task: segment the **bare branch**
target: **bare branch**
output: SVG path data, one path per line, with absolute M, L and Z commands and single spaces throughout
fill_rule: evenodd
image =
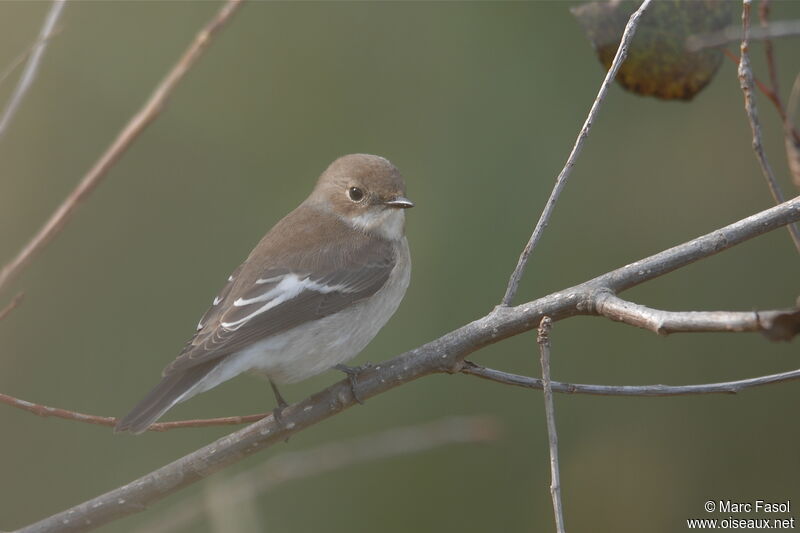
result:
M 598 295 L 595 301 L 595 309 L 597 313 L 610 319 L 645 329 L 661 335 L 680 332 L 760 332 L 772 340 L 790 340 L 800 332 L 800 309 L 740 312 L 724 311 L 690 311 L 676 312 L 653 309 L 620 298 L 609 292 Z
M 764 225 L 758 228 L 760 234 L 800 219 L 800 197 L 796 197 L 782 204 L 736 222 L 725 227 L 631 264 L 598 277 L 586 283 L 594 287 L 597 292 L 608 290 L 618 293 L 666 274 L 696 261 L 711 256 L 756 236 L 753 232 L 757 229 L 752 225 L 758 221 Z
M 220 10 L 212 19 L 197 35 L 184 54 L 157 87 L 142 108 L 134 115 L 112 143 L 37 233 L 9 263 L 0 270 L 0 290 L 26 266 L 28 262 L 62 230 L 77 208 L 100 183 L 110 169 L 147 126 L 158 117 L 169 97 L 191 67 L 211 42 L 212 38 L 241 4 L 241 0 L 227 0 Z
M 786 109 L 780 96 L 780 87 L 778 79 L 777 63 L 775 57 L 774 46 L 771 38 L 767 37 L 764 40 L 764 46 L 771 87 L 769 91 L 764 93 L 774 105 L 779 115 L 784 126 L 784 132 L 787 137 L 787 149 L 790 144 L 800 144 L 800 134 L 789 119 Z M 769 28 L 769 16 L 771 0 L 761 0 L 759 7 L 759 19 L 762 31 Z
M 795 78 L 790 94 L 787 112 L 788 118 L 792 121 L 794 116 L 797 112 L 800 101 L 800 73 L 798 73 Z
M 118 418 L 86 414 L 74 411 L 39 404 L 20 399 L 0 392 L 0 403 L 21 409 L 43 417 L 52 417 L 82 422 L 95 425 L 114 427 Z M 216 418 L 187 420 L 157 423 L 150 426 L 147 431 L 161 432 L 174 429 L 197 427 L 204 427 L 226 425 L 240 425 L 246 423 L 251 423 L 269 416 L 271 412 L 256 414 Z
M 781 105 L 776 92 L 758 79 L 754 74 L 753 79 L 756 88 L 765 96 L 769 99 L 778 110 L 779 114 L 781 113 L 780 108 Z M 738 67 L 740 61 L 740 57 L 726 48 L 722 50 L 723 55 Z
M 22 301 L 24 297 L 24 293 L 18 293 L 4 308 L 0 309 L 0 321 L 6 318 Z
M 795 78 L 790 95 L 788 103 L 788 107 L 784 125 L 785 129 L 785 145 L 789 169 L 792 174 L 794 183 L 796 187 L 800 188 L 800 135 L 797 134 L 797 129 L 794 124 L 794 119 L 800 97 L 800 72 Z
M 363 371 L 358 377 L 360 399 L 365 400 L 424 376 L 436 373 L 458 373 L 465 366 L 464 359 L 470 354 L 486 346 L 537 327 L 544 315 L 556 321 L 582 314 L 590 314 L 597 294 L 608 291 L 621 291 L 717 253 L 800 218 L 800 196 L 703 236 L 600 276 L 584 283 L 515 307 L 498 306 L 488 314 L 433 341 Z M 282 423 L 277 424 L 273 417 L 265 418 L 215 441 L 132 482 L 19 530 L 24 533 L 56 531 L 62 533 L 88 530 L 124 516 L 144 510 L 149 505 L 219 470 L 358 404 L 352 393 L 351 383 L 347 378 L 282 411 Z
M 510 306 L 518 289 L 519 283 L 525 270 L 530 255 L 537 244 L 552 215 L 553 210 L 575 164 L 610 85 L 614 80 L 619 69 L 627 55 L 629 45 L 634 35 L 641 16 L 650 4 L 651 0 L 644 0 L 640 6 L 631 16 L 624 30 L 618 49 L 610 67 L 602 83 L 574 145 L 563 168 L 557 178 L 555 184 L 530 238 L 523 250 L 516 266 L 509 280 L 501 305 Z
M 329 443 L 304 451 L 284 453 L 270 458 L 258 466 L 217 482 L 214 494 L 228 494 L 230 503 L 268 491 L 286 482 L 311 477 L 355 465 L 429 450 L 454 444 L 479 443 L 498 440 L 500 429 L 496 418 L 485 416 L 469 416 L 465 417 L 449 417 L 425 424 L 390 429 L 382 432 L 343 441 Z M 136 531 L 143 533 L 165 533 L 184 528 L 203 517 L 204 508 L 195 498 L 188 498 L 167 510 Z
M 553 321 L 548 316 L 544 316 L 539 324 L 537 342 L 539 346 L 545 409 L 550 459 L 551 481 L 550 490 L 553 507 L 557 533 L 565 533 L 560 484 L 560 474 L 558 454 L 558 439 L 555 421 L 555 414 L 550 375 L 550 333 Z
M 740 49 L 740 57 L 738 74 L 745 101 L 745 108 L 752 131 L 753 139 L 753 148 L 775 203 L 778 204 L 784 202 L 784 196 L 776 179 L 764 151 L 761 134 L 761 129 L 755 101 L 753 97 L 753 76 L 749 58 L 750 18 L 751 0 L 743 0 L 743 12 L 742 16 L 743 26 L 743 36 Z M 800 253 L 800 231 L 795 224 L 791 224 L 787 227 L 796 248 Z
M 38 71 L 39 66 L 51 36 L 65 6 L 65 0 L 53 0 L 50 10 L 46 16 L 37 40 L 32 49 L 25 68 L 14 91 L 11 96 L 3 113 L 0 117 L 0 137 L 1 139 L 11 121 L 19 108 L 25 95 L 32 85 Z
M 778 75 L 773 43 L 771 38 L 768 37 L 764 39 L 764 47 L 771 88 L 771 94 L 770 98 L 784 123 L 786 122 L 786 110 L 780 97 Z M 770 0 L 761 0 L 759 4 L 759 20 L 761 29 L 765 30 L 769 28 L 769 22 Z
M 729 43 L 740 41 L 742 37 L 742 33 L 741 26 L 736 25 L 732 25 L 720 31 L 704 34 L 688 36 L 685 46 L 688 52 L 696 52 L 703 49 L 722 46 Z M 760 28 L 753 28 L 750 37 L 751 39 L 762 40 L 800 35 L 800 21 L 796 20 L 787 20 L 783 21 L 776 21 Z
M 0 73 L 0 85 L 2 85 L 16 68 L 29 58 L 38 45 L 43 42 L 50 40 L 58 34 L 61 28 L 54 28 L 52 32 L 44 39 L 38 38 L 30 44 L 30 46 L 21 53 L 1 72 Z
M 675 386 L 659 384 L 649 385 L 611 385 L 577 384 L 553 381 L 550 386 L 554 392 L 570 394 L 586 394 L 602 396 L 630 396 L 653 397 L 716 394 L 735 394 L 747 389 L 756 387 L 800 380 L 800 369 L 735 381 L 692 385 L 679 385 Z M 466 360 L 460 370 L 461 373 L 508 385 L 539 390 L 543 390 L 544 385 L 541 379 L 523 376 L 483 367 Z
M 773 43 L 770 38 L 765 38 L 764 44 L 767 66 L 770 77 L 771 89 L 767 95 L 774 105 L 783 123 L 785 140 L 785 147 L 789 169 L 796 185 L 800 183 L 800 133 L 795 127 L 786 109 L 780 96 L 780 89 Z M 759 21 L 762 29 L 767 29 L 769 25 L 770 0 L 761 0 L 759 7 Z

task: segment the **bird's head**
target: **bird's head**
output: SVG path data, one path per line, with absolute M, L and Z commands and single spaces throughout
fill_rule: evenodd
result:
M 415 205 L 405 195 L 405 182 L 399 171 L 393 164 L 383 157 L 365 154 L 352 154 L 337 158 L 321 175 L 314 190 L 309 198 L 310 202 L 333 213 L 346 222 L 363 231 L 380 235 L 393 240 L 402 238 L 404 230 L 404 210 Z

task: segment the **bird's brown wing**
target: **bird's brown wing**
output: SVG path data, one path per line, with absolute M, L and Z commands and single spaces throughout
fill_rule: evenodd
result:
M 388 280 L 396 260 L 391 243 L 383 239 L 367 238 L 349 238 L 346 243 L 330 242 L 316 248 L 313 254 L 295 254 L 284 257 L 281 262 L 264 268 L 255 276 L 242 272 L 232 279 L 199 324 L 203 326 L 187 344 L 179 356 L 164 371 L 165 376 L 235 353 L 260 340 L 332 314 L 375 294 Z

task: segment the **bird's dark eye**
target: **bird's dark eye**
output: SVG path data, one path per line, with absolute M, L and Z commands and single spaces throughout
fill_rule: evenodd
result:
M 363 200 L 365 196 L 363 190 L 357 187 L 350 187 L 348 190 L 348 195 L 350 199 L 354 202 L 359 202 Z

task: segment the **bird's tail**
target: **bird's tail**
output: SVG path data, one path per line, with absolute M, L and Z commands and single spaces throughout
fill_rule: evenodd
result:
M 139 434 L 145 431 L 167 411 L 176 404 L 188 398 L 187 393 L 205 377 L 214 368 L 217 361 L 210 361 L 207 363 L 198 365 L 177 373 L 164 376 L 159 384 L 154 387 L 130 412 L 118 421 L 114 429 L 115 432 L 129 431 L 134 434 Z

